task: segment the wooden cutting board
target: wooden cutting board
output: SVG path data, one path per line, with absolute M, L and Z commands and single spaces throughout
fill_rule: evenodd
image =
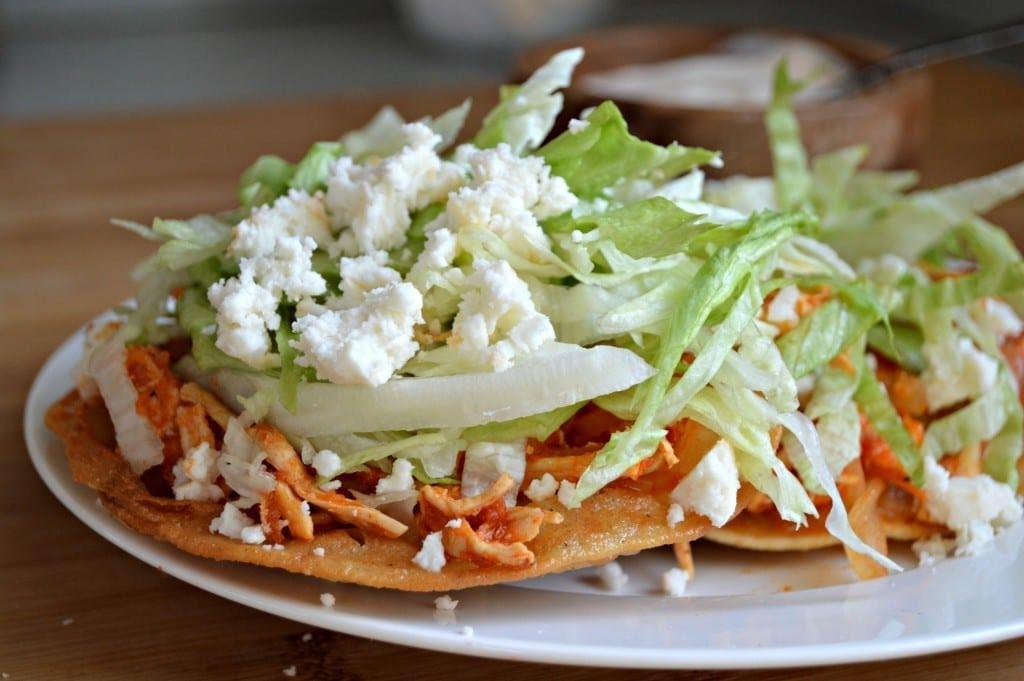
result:
M 261 152 L 299 158 L 311 140 L 330 138 L 365 121 L 382 102 L 391 101 L 409 117 L 437 112 L 472 93 L 478 114 L 493 101 L 489 86 L 455 91 L 428 90 L 391 97 L 352 96 L 318 101 L 243 105 L 212 111 L 109 116 L 0 124 L 0 406 L 0 672 L 13 681 L 83 679 L 125 680 L 282 679 L 284 669 L 295 665 L 298 679 L 380 680 L 393 679 L 645 679 L 858 679 L 1024 679 L 1024 640 L 922 659 L 820 670 L 675 674 L 592 670 L 489 661 L 401 648 L 317 630 L 307 643 L 301 638 L 310 628 L 231 603 L 169 578 L 108 544 L 74 518 L 48 492 L 30 467 L 21 432 L 22 409 L 31 380 L 49 353 L 82 323 L 132 292 L 129 270 L 151 245 L 106 224 L 111 216 L 148 221 L 154 216 L 181 216 L 233 206 L 234 183 L 241 170 Z M 933 133 L 922 168 L 925 185 L 983 174 L 1024 159 L 1024 79 L 978 66 L 958 65 L 936 70 Z M 998 210 L 992 217 L 1019 238 L 1024 231 L 1024 201 L 1018 200 Z

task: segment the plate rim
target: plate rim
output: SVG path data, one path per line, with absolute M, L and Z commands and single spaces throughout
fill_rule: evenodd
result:
M 56 437 L 46 429 L 42 416 L 50 405 L 42 401 L 50 381 L 60 381 L 56 366 L 82 337 L 87 324 L 63 340 L 49 355 L 36 374 L 26 398 L 22 421 L 23 435 L 33 467 L 52 495 L 78 520 L 125 553 L 173 577 L 213 595 L 296 622 L 367 639 L 426 650 L 481 658 L 571 666 L 648 669 L 702 669 L 713 670 L 794 668 L 903 659 L 966 649 L 1024 636 L 1024 611 L 1014 620 L 988 626 L 983 625 L 897 639 L 771 647 L 636 649 L 571 643 L 524 641 L 497 636 L 463 636 L 457 628 L 425 629 L 422 624 L 385 620 L 336 608 L 327 609 L 317 605 L 288 603 L 283 613 L 277 597 L 234 582 L 229 576 L 196 573 L 189 560 L 204 560 L 165 543 L 134 532 L 97 508 L 89 508 L 64 494 L 64 488 L 79 485 L 71 478 L 69 469 L 55 470 L 46 462 L 46 437 Z M 65 391 L 73 388 L 69 376 L 62 381 Z M 485 588 L 508 589 L 503 584 Z M 205 561 L 211 566 L 218 566 L 218 561 Z

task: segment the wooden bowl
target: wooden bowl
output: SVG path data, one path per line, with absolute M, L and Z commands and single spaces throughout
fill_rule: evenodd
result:
M 915 167 L 926 137 L 931 86 L 928 74 L 920 71 L 897 76 L 883 85 L 858 95 L 835 100 L 801 103 L 797 109 L 803 140 L 811 155 L 855 144 L 867 144 L 871 149 L 864 166 L 879 169 Z M 714 29 L 685 26 L 658 26 L 641 25 L 603 29 L 544 44 L 522 55 L 517 62 L 517 77 L 524 78 L 557 51 L 577 45 L 584 47 L 587 54 L 577 69 L 572 86 L 566 92 L 566 105 L 561 123 L 602 101 L 579 86 L 583 75 L 638 63 L 653 63 L 704 52 L 730 34 L 747 28 Z M 723 151 L 725 167 L 715 174 L 770 175 L 771 161 L 761 110 L 708 108 L 659 104 L 617 99 L 617 103 L 637 136 L 663 144 L 674 141 Z M 782 33 L 814 38 L 840 52 L 855 67 L 891 52 L 893 48 L 873 41 L 842 35 L 778 31 Z

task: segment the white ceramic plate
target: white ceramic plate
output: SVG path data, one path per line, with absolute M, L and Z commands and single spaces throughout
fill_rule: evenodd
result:
M 59 441 L 43 426 L 44 409 L 71 388 L 70 371 L 81 353 L 81 331 L 56 350 L 33 384 L 25 414 L 25 435 L 35 468 L 54 494 L 89 527 L 130 554 L 190 584 L 239 603 L 314 626 L 388 642 L 448 652 L 526 661 L 640 668 L 739 668 L 817 665 L 904 657 L 974 646 L 1024 635 L 1024 560 L 1020 552 L 1024 531 L 1020 526 L 998 537 L 995 548 L 983 556 L 956 560 L 867 583 L 854 583 L 839 550 L 804 555 L 747 553 L 700 543 L 695 549 L 698 576 L 683 599 L 658 596 L 659 575 L 674 564 L 670 550 L 649 551 L 620 561 L 631 580 L 620 595 L 603 591 L 592 571 L 568 573 L 517 584 L 459 592 L 455 623 L 435 620 L 432 595 L 382 591 L 333 583 L 273 570 L 204 560 L 128 530 L 104 512 L 92 491 L 73 482 Z M 338 603 L 331 610 L 320 605 L 319 594 L 334 593 Z

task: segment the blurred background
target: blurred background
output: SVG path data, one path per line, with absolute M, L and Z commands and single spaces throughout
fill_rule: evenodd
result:
M 512 71 L 515 55 L 531 44 L 582 30 L 625 23 L 756 24 L 848 32 L 905 46 L 1009 19 L 1024 11 L 1021 0 L 989 0 L 967 3 L 960 0 L 675 0 L 382 0 L 273 2 L 269 0 L 0 0 L 0 118 L 18 119 L 217 105 L 249 100 L 392 90 L 411 85 L 459 85 L 500 80 Z M 989 62 L 1024 73 L 1024 48 L 1009 48 L 985 57 Z

